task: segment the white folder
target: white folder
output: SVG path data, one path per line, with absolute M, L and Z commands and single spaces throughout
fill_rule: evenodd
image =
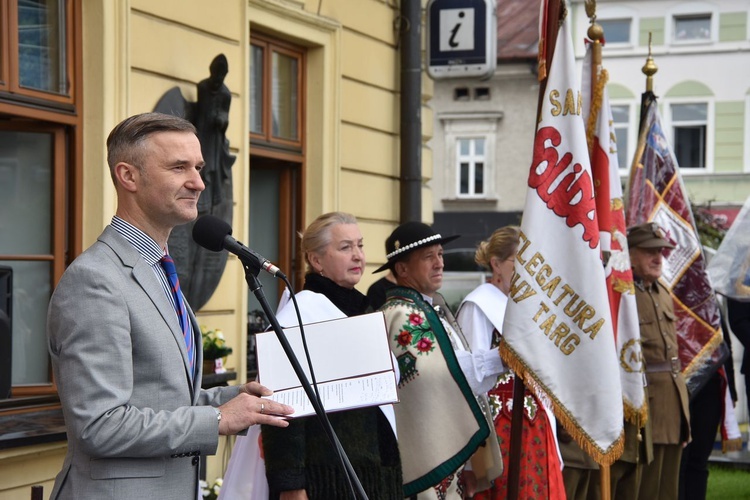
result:
M 381 311 L 369 314 L 349 317 L 304 325 L 305 336 L 323 408 L 329 412 L 398 402 L 397 383 L 392 355 L 390 350 L 384 316 Z M 315 412 L 275 333 L 271 331 L 256 334 L 257 357 L 260 383 L 275 392 L 268 398 L 291 406 L 296 410 L 292 417 L 312 416 Z M 308 379 L 312 383 L 306 357 L 304 351 L 299 327 L 283 329 L 285 335 Z

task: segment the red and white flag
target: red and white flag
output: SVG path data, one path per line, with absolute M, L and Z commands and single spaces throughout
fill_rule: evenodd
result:
M 627 241 L 623 195 L 619 177 L 619 168 L 616 141 L 612 115 L 606 85 L 609 74 L 599 65 L 595 65 L 593 55 L 594 43 L 588 43 L 583 65 L 582 87 L 583 99 L 583 116 L 586 121 L 587 139 L 590 155 L 600 235 L 600 243 L 605 266 L 605 274 L 620 373 L 625 419 L 640 427 L 647 419 L 647 404 L 644 387 L 644 371 L 641 352 L 640 333 L 633 277 Z M 596 75 L 596 83 L 593 89 L 593 75 Z
M 603 264 L 601 259 L 600 238 L 589 157 L 582 115 L 582 97 L 577 77 L 568 16 L 565 17 L 556 38 L 556 44 L 542 101 L 534 146 L 533 160 L 529 172 L 527 197 L 521 227 L 522 231 L 503 329 L 503 338 L 500 348 L 502 358 L 524 381 L 530 388 L 548 399 L 558 420 L 585 451 L 601 464 L 612 464 L 622 452 L 623 416 L 622 394 Z

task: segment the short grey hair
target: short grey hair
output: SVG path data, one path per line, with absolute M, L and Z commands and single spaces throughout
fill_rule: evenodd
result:
M 118 163 L 125 162 L 133 165 L 142 170 L 143 152 L 143 143 L 150 135 L 161 132 L 183 132 L 197 134 L 195 126 L 185 119 L 172 115 L 151 112 L 132 116 L 119 123 L 110 133 L 106 141 L 107 151 L 107 159 L 112 179 L 116 184 L 114 169 Z

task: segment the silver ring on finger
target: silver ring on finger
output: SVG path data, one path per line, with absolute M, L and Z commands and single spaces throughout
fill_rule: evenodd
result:
M 260 413 L 263 414 L 264 412 L 264 403 L 261 403 L 260 406 Z

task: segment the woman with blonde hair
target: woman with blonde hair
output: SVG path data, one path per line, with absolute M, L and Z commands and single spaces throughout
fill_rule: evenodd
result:
M 332 212 L 318 216 L 302 234 L 301 250 L 306 260 L 306 272 L 303 290 L 295 294 L 303 324 L 312 323 L 362 314 L 368 311 L 368 298 L 356 289 L 366 266 L 363 238 L 355 217 L 347 213 Z M 294 418 L 284 433 L 274 433 L 270 426 L 262 426 L 261 434 L 267 488 L 254 488 L 250 496 L 232 486 L 232 495 L 223 498 L 261 498 L 261 491 L 271 499 L 313 499 L 330 500 L 352 498 L 346 474 L 317 416 Z M 392 419 L 392 406 L 372 407 L 348 410 L 329 414 L 328 418 L 369 499 L 402 499 L 402 481 L 401 464 Z M 298 325 L 292 301 L 282 300 L 277 316 L 280 325 L 291 328 Z M 240 470 L 244 465 L 230 463 L 230 468 Z
M 473 351 L 497 349 L 501 339 L 503 321 L 514 270 L 514 263 L 519 244 L 520 230 L 519 226 L 507 226 L 497 230 L 486 240 L 479 244 L 475 254 L 475 262 L 492 272 L 490 279 L 468 294 L 458 310 L 457 319 Z M 522 434 L 522 449 L 518 497 L 526 499 L 565 499 L 565 494 L 554 430 L 555 418 L 540 401 L 527 390 L 525 398 Z M 508 370 L 498 376 L 495 386 L 487 393 L 504 463 L 509 464 L 511 460 L 509 456 L 514 374 Z M 507 465 L 501 477 L 494 480 L 492 487 L 475 495 L 474 499 L 495 500 L 507 498 L 508 476 Z

